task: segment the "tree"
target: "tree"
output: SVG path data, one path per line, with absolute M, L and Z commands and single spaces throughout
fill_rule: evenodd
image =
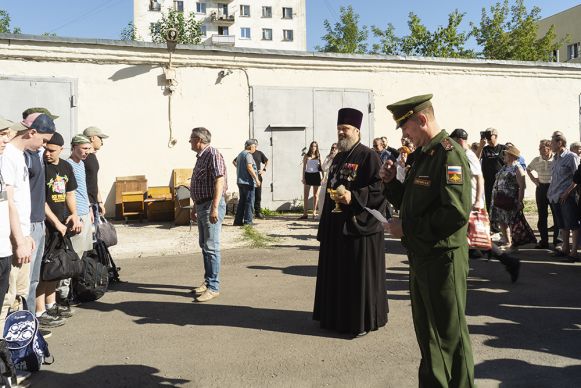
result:
M 327 32 L 322 38 L 326 43 L 324 47 L 317 46 L 316 51 L 340 53 L 363 54 L 367 52 L 367 45 L 368 31 L 367 26 L 359 27 L 359 15 L 355 13 L 351 5 L 347 7 L 340 7 L 340 21 L 333 26 L 328 20 L 324 20 L 324 27 Z
M 162 43 L 166 42 L 166 33 L 168 29 L 175 28 L 178 33 L 178 43 L 183 44 L 200 44 L 202 35 L 201 27 L 202 23 L 196 20 L 195 15 L 192 11 L 186 19 L 183 13 L 170 8 L 167 14 L 163 12 L 160 20 L 150 26 L 150 32 L 152 37 L 152 41 L 156 43 Z
M 17 27 L 14 27 L 11 31 L 10 26 L 11 19 L 7 11 L 3 10 L 0 9 L 0 33 L 10 33 L 17 34 L 21 33 L 21 29 Z
M 142 40 L 141 36 L 138 34 L 137 29 L 134 24 L 133 22 L 128 22 L 127 26 L 122 30 L 120 35 L 121 39 L 121 40 L 128 41 L 135 41 Z
M 388 23 L 387 28 L 383 30 L 376 26 L 372 26 L 371 29 L 372 32 L 375 37 L 379 38 L 379 43 L 373 43 L 372 48 L 371 54 L 375 54 L 396 55 L 400 54 L 400 49 L 401 39 L 395 35 L 395 30 L 394 26 L 390 23 Z
M 490 59 L 534 61 L 551 61 L 552 52 L 560 47 L 569 38 L 567 37 L 557 42 L 554 26 L 551 26 L 543 37 L 537 38 L 537 22 L 540 18 L 540 8 L 535 6 L 528 12 L 523 0 L 516 0 L 515 4 L 510 8 L 508 0 L 504 0 L 503 4 L 499 2 L 490 7 L 490 16 L 483 7 L 479 26 L 472 24 L 472 33 L 479 45 L 483 47 L 483 52 L 479 56 Z
M 396 55 L 400 54 L 414 56 L 424 56 L 458 58 L 471 58 L 475 56 L 474 52 L 464 47 L 469 37 L 469 33 L 462 32 L 458 32 L 458 28 L 462 21 L 465 14 L 456 10 L 448 15 L 448 25 L 444 27 L 440 26 L 433 32 L 423 25 L 420 18 L 413 12 L 409 14 L 408 25 L 411 34 L 400 38 L 396 36 L 393 25 L 389 24 L 386 30 L 382 30 L 377 27 L 373 26 L 372 31 L 375 37 L 379 38 L 380 42 L 373 45 L 372 53 L 381 53 L 389 55 Z

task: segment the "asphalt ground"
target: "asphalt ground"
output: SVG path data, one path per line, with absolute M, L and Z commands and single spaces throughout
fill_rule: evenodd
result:
M 220 297 L 205 304 L 194 303 L 189 289 L 201 282 L 203 272 L 200 254 L 123 259 L 119 261 L 123 283 L 117 284 L 99 301 L 79 306 L 66 325 L 55 329 L 48 343 L 56 361 L 31 377 L 30 384 L 35 387 L 333 387 L 415 387 L 420 356 L 413 329 L 408 288 L 408 268 L 406 258 L 399 242 L 386 239 L 387 264 L 386 275 L 390 312 L 387 326 L 356 340 L 320 329 L 311 316 L 317 268 L 318 247 L 298 241 L 294 247 L 280 246 L 259 249 L 239 248 L 224 251 L 221 270 L 222 290 Z M 510 283 L 509 275 L 498 261 L 471 260 L 467 309 L 467 317 L 474 352 L 476 381 L 479 387 L 581 387 L 581 310 L 580 293 L 581 265 L 558 262 L 546 251 L 522 249 L 517 255 L 522 259 L 521 276 L 516 284 Z

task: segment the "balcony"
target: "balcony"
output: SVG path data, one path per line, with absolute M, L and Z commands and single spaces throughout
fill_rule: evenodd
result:
M 217 12 L 212 12 L 210 15 L 210 21 L 218 25 L 229 26 L 227 25 L 232 25 L 235 21 L 235 16 L 233 15 L 228 15 L 224 14 L 221 12 L 215 13 Z
M 213 34 L 211 37 L 211 43 L 212 45 L 225 46 L 234 46 L 235 42 L 235 35 L 223 35 Z

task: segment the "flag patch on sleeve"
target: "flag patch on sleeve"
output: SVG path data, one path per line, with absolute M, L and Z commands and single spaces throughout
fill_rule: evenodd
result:
M 447 183 L 450 184 L 461 184 L 463 183 L 462 174 L 462 170 L 461 166 L 447 166 Z

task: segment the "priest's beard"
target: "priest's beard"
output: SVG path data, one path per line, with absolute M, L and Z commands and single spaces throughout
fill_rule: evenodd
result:
M 337 146 L 338 144 L 338 150 L 342 152 L 347 151 L 349 151 L 359 140 L 358 138 L 352 137 L 354 138 L 349 137 L 346 137 L 338 139 Z

